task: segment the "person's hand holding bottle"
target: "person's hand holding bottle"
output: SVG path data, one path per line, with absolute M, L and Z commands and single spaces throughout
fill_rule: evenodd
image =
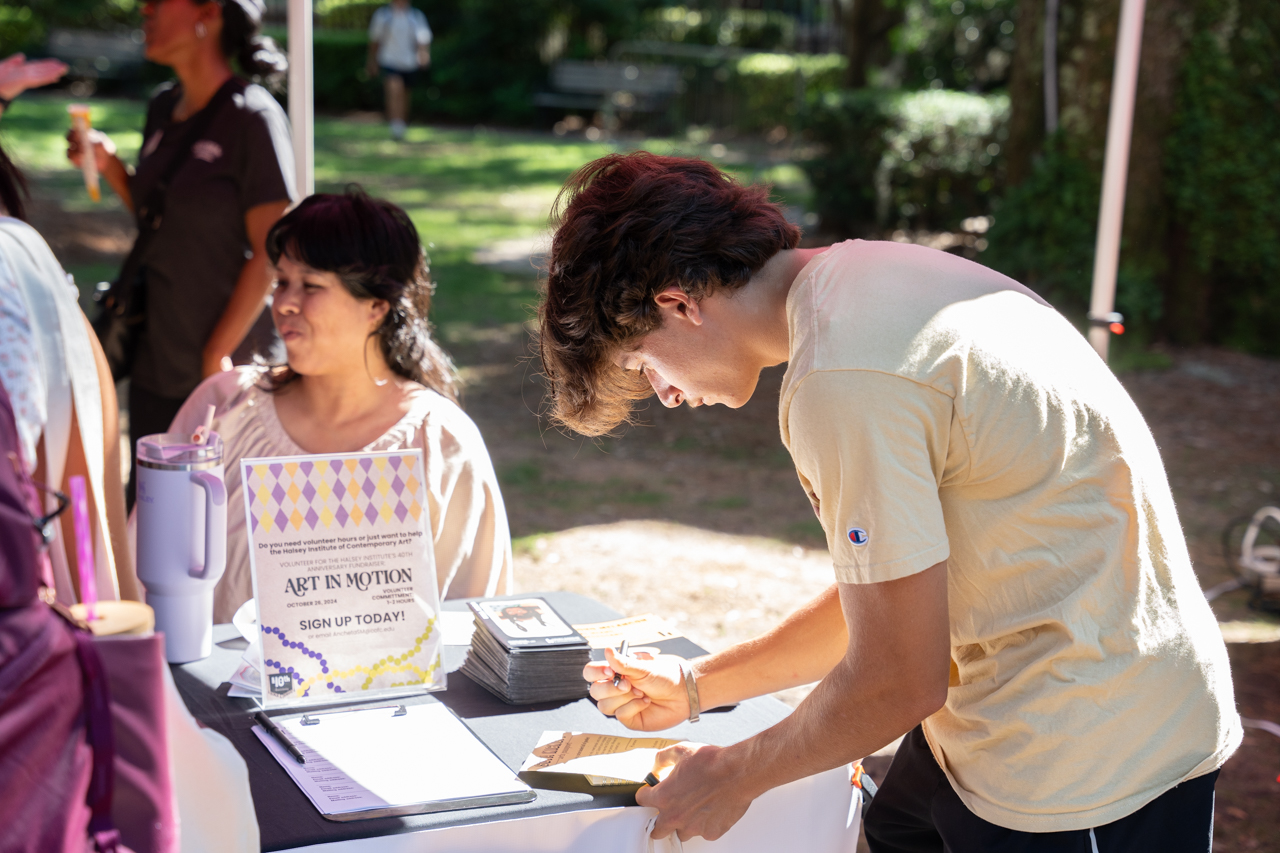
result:
M 128 186 L 129 169 L 118 156 L 116 145 L 108 135 L 97 129 L 90 129 L 87 134 L 99 174 L 103 176 L 128 208 L 132 209 L 131 195 Z M 68 131 L 66 138 L 68 142 L 67 157 L 78 168 L 82 168 L 82 160 L 85 155 L 81 141 L 81 134 L 74 127 Z

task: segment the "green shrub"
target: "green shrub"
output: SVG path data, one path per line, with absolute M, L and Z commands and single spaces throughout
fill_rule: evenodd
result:
M 815 207 L 827 232 L 861 236 L 890 227 L 951 229 L 965 218 L 987 213 L 1000 174 L 1000 143 L 1005 138 L 1009 107 L 1007 95 L 976 95 L 942 90 L 895 92 L 865 89 L 827 93 L 814 100 L 805 123 L 810 137 L 820 148 L 820 154 L 803 165 L 814 189 Z
M 367 32 L 372 17 L 376 9 L 387 4 L 387 0 L 319 0 L 314 7 L 318 28 L 356 30 Z
M 1050 139 L 1029 178 L 993 205 L 995 221 L 987 235 L 989 246 L 979 259 L 985 264 L 1030 287 L 1078 323 L 1084 321 L 1089 308 L 1101 189 L 1101 171 L 1073 152 L 1060 135 Z M 1149 340 L 1162 314 L 1163 298 L 1154 274 L 1126 257 L 1123 251 L 1117 276 L 1116 309 L 1125 316 L 1129 333 L 1144 341 Z
M 1097 170 L 1067 152 L 1060 136 L 1051 139 L 1029 178 L 998 202 L 993 225 L 987 235 L 990 244 L 981 257 L 982 262 L 1024 284 L 1060 308 L 1081 317 L 1088 309 L 1101 182 Z
M 739 59 L 733 67 L 735 96 L 739 99 L 740 107 L 737 111 L 737 129 L 744 131 L 767 131 L 779 125 L 792 126 L 804 104 L 838 88 L 847 60 L 840 54 L 814 55 L 798 54 L 758 53 Z

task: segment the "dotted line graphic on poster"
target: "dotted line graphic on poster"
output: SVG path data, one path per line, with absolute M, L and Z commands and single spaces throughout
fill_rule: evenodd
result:
M 389 686 L 396 687 L 429 682 L 442 663 L 440 655 L 425 669 L 407 661 L 422 651 L 422 644 L 427 641 L 436 625 L 437 616 L 428 620 L 425 632 L 417 638 L 413 647 L 399 655 L 389 655 L 369 666 L 357 665 L 345 670 L 330 672 L 328 661 L 320 651 L 311 649 L 300 641 L 291 641 L 281 629 L 273 626 L 262 625 L 261 630 L 266 634 L 277 636 L 286 648 L 300 650 L 308 657 L 318 661 L 321 672 L 307 679 L 293 667 L 271 659 L 264 659 L 264 664 L 279 673 L 289 673 L 299 685 L 294 692 L 303 697 L 309 696 L 311 688 L 324 679 L 324 687 L 335 693 L 348 693 L 336 682 L 361 672 L 367 676 L 360 689 L 369 690 L 375 678 L 383 674 L 409 673 L 418 676 L 418 680 L 398 682 Z

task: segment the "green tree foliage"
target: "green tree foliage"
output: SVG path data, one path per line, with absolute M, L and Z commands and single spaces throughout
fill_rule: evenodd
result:
M 1191 40 L 1181 70 L 1171 131 L 1163 141 L 1164 191 L 1169 209 L 1169 226 L 1153 247 L 1122 243 L 1115 307 L 1126 316 L 1130 330 L 1143 340 L 1161 336 L 1182 344 L 1217 343 L 1259 353 L 1280 355 L 1280 168 L 1280 23 L 1280 6 L 1268 0 L 1197 0 Z M 1070 315 L 1082 319 L 1088 307 L 1100 195 L 1100 164 L 1064 132 L 1046 142 L 1027 180 L 1007 191 L 995 210 L 995 220 L 982 261 L 1031 286 Z
M 709 46 L 736 47 L 750 50 L 769 51 L 788 49 L 793 42 L 795 25 L 793 17 L 782 12 L 758 9 L 716 8 L 702 9 L 679 5 L 649 10 L 644 16 L 644 22 L 638 33 L 639 37 L 659 41 Z
M 895 59 L 897 84 L 906 89 L 931 88 L 989 91 L 1005 86 L 1013 57 L 1015 21 L 1013 15 L 1016 0 L 900 0 L 905 20 L 889 35 Z
M 5 55 L 18 51 L 36 51 L 43 45 L 49 30 L 59 28 L 110 30 L 126 30 L 138 26 L 137 10 L 142 6 L 139 0 L 30 0 L 23 2 L 4 1 L 0 6 L 0 54 Z
M 1170 305 L 1167 327 L 1174 338 L 1191 342 L 1204 337 L 1248 350 L 1280 356 L 1280 167 L 1280 4 L 1268 0 L 1201 0 L 1179 97 L 1174 130 L 1167 146 L 1167 166 L 1178 225 L 1175 250 L 1182 267 L 1175 270 L 1171 294 L 1179 299 Z

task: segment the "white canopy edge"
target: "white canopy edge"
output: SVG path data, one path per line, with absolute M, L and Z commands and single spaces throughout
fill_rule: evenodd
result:
M 1103 182 L 1091 293 L 1089 341 L 1105 362 L 1107 358 L 1110 332 L 1105 319 L 1113 312 L 1121 235 L 1145 7 L 1145 0 L 1123 0 L 1118 37 L 1107 131 Z
M 287 19 L 289 69 L 288 74 L 288 105 L 295 165 L 295 179 L 299 200 L 314 193 L 314 111 L 313 0 L 288 0 Z

